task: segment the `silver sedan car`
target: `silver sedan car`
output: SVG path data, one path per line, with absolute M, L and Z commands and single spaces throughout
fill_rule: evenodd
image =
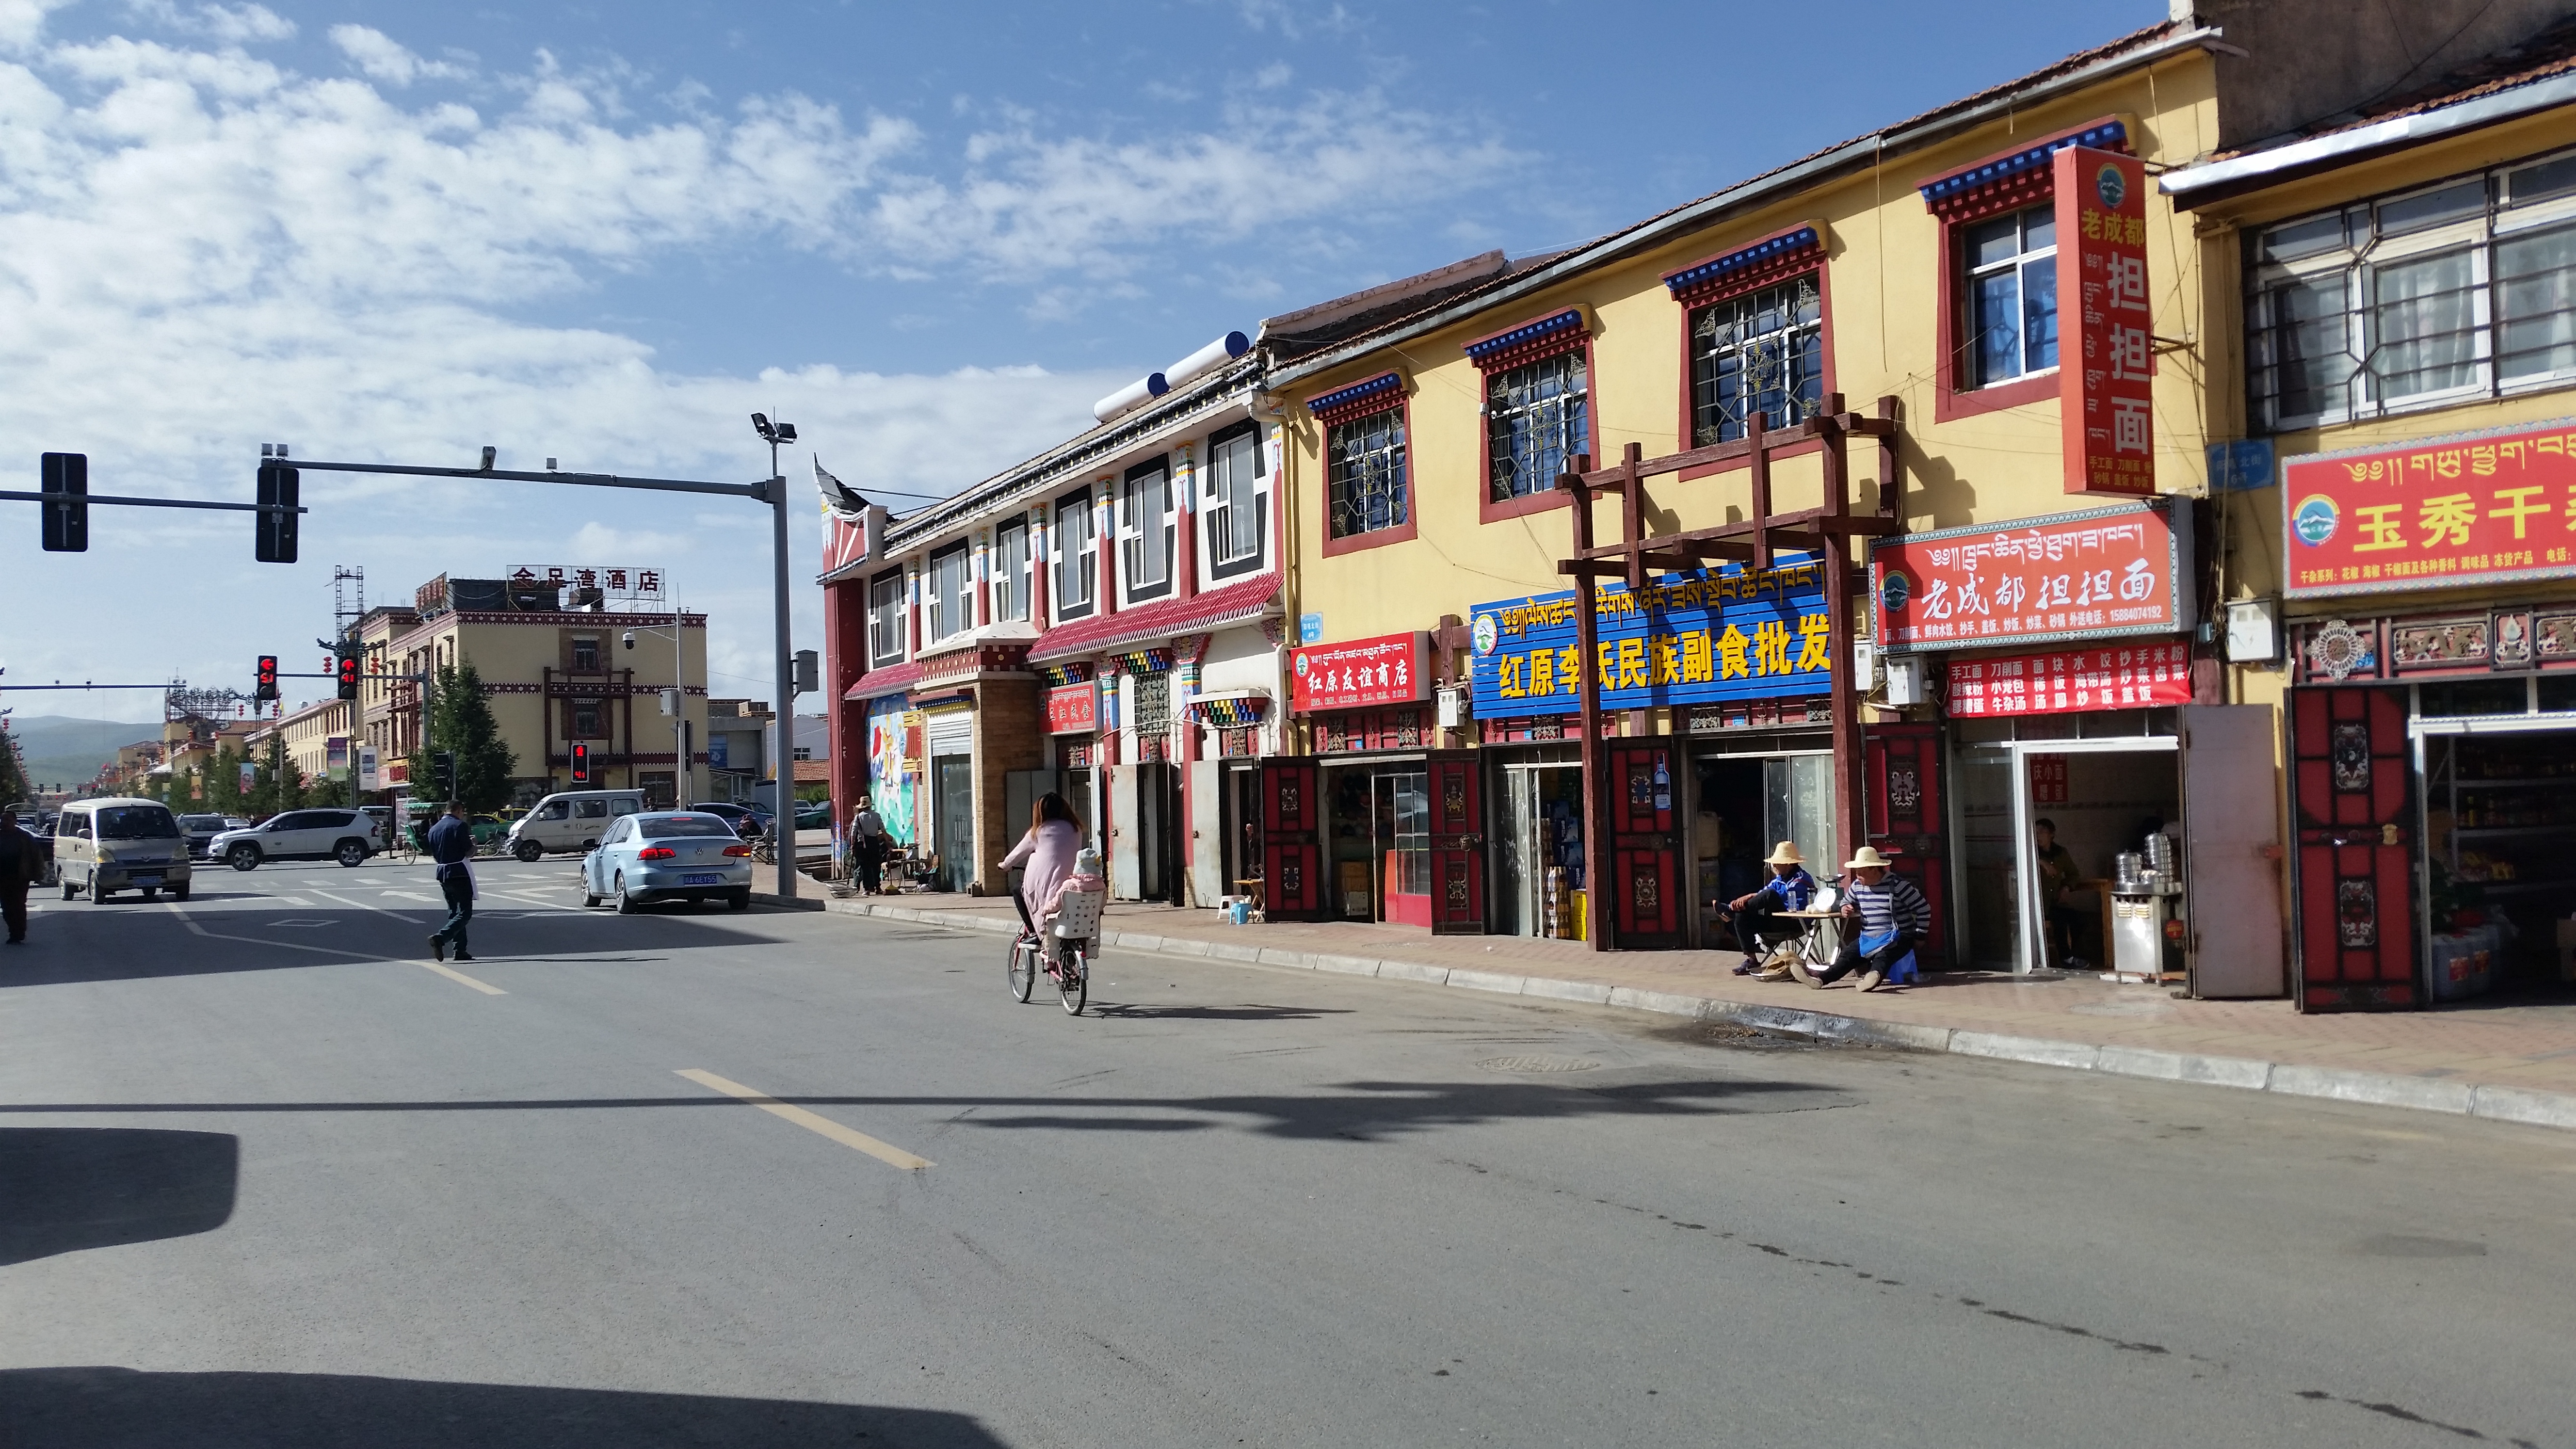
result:
M 669 811 L 632 814 L 615 821 L 583 860 L 583 903 L 588 908 L 612 898 L 620 914 L 632 914 L 644 903 L 681 899 L 697 901 L 721 898 L 735 911 L 749 908 L 753 868 L 752 847 L 740 840 L 723 818 L 703 812 Z

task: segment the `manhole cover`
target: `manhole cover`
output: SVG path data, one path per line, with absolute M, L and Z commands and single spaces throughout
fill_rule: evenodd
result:
M 1548 1055 L 1517 1055 L 1484 1059 L 1477 1064 L 1485 1070 L 1509 1073 L 1548 1073 L 1579 1072 L 1598 1068 L 1601 1064 L 1596 1061 L 1576 1057 Z

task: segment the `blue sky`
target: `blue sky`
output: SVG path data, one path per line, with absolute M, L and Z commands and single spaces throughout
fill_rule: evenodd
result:
M 953 490 L 1082 426 L 1090 399 L 1231 327 L 1497 246 L 1515 255 L 1566 245 L 2162 18 L 2155 3 L 1946 6 L 1531 3 L 1441 7 L 1228 0 L 1020 7 L 787 3 L 456 6 L 0 0 L 0 424 L 20 454 L 0 472 L 31 479 L 41 449 L 89 451 L 95 490 L 246 498 L 259 441 L 287 439 L 301 456 L 466 462 L 487 441 L 511 464 L 752 479 L 767 465 L 743 415 L 762 407 L 794 420 L 825 465 L 863 488 Z M 331 565 L 363 564 L 379 602 L 443 571 L 473 576 L 520 562 L 660 565 L 714 620 L 716 693 L 767 692 L 766 520 L 752 506 L 308 477 L 304 564 L 253 565 L 246 524 L 216 515 L 96 511 L 89 555 L 41 555 L 25 504 L 0 529 L 0 681 L 165 676 L 237 686 L 255 652 L 295 653 L 329 625 Z M 18 696 L 21 712 L 149 718 L 148 697 Z M 819 646 L 819 590 L 798 599 L 799 646 Z M 814 572 L 813 515 L 799 508 L 797 577 Z

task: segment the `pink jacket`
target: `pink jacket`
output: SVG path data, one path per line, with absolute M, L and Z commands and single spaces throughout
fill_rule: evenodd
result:
M 1079 827 L 1068 821 L 1049 821 L 1027 833 L 999 864 L 1004 871 L 1025 866 L 1022 893 L 1033 918 L 1042 918 L 1053 910 L 1055 898 L 1070 875 L 1082 846 Z

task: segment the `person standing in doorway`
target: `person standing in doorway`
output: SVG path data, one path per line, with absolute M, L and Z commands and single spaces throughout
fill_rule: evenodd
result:
M 467 932 L 477 889 L 470 863 L 475 848 L 463 802 L 451 800 L 444 815 L 428 832 L 428 844 L 439 884 L 450 914 L 445 924 L 428 938 L 435 959 L 447 960 L 452 948 L 453 959 L 465 961 L 475 960 L 467 948 Z
M 874 808 L 871 796 L 862 794 L 859 798 L 851 820 L 849 836 L 855 874 L 863 894 L 873 895 L 881 892 L 881 869 L 888 852 L 890 837 L 882 818 Z
M 45 875 L 45 862 L 37 840 L 21 828 L 14 813 L 4 804 L 0 804 L 0 919 L 5 919 L 7 944 L 25 944 L 28 921 L 27 899 L 30 888 Z
M 2082 969 L 2076 948 L 2077 926 L 2074 911 L 2066 904 L 2066 891 L 2084 877 L 2073 854 L 2055 839 L 2055 822 L 2042 816 L 2033 823 L 2033 846 L 2040 906 L 2047 938 L 2056 946 L 2059 960 L 2070 969 Z

